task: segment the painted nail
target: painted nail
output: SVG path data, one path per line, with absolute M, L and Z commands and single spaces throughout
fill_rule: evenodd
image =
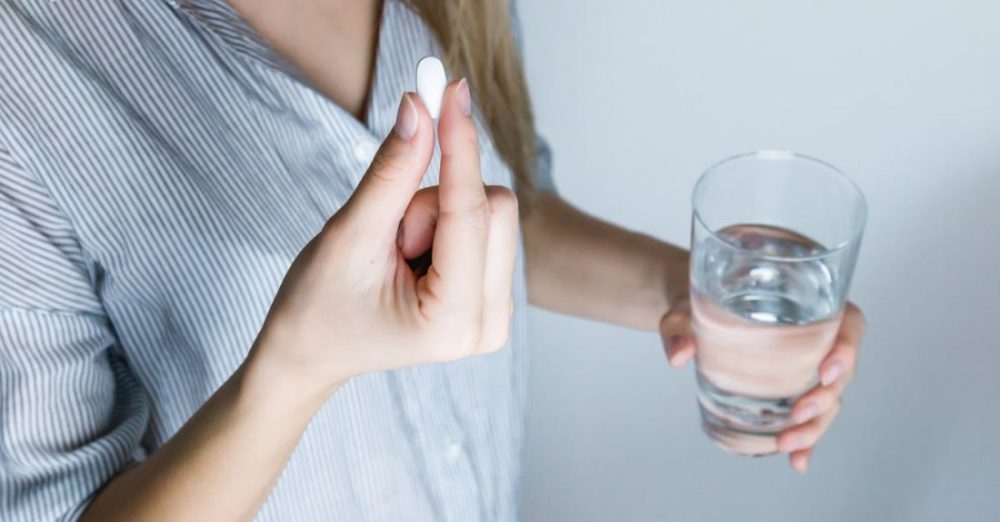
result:
M 824 386 L 828 386 L 836 381 L 841 375 L 843 371 L 843 363 L 836 361 L 829 365 L 829 367 L 821 374 L 821 384 Z
M 792 419 L 796 424 L 800 424 L 814 418 L 819 415 L 820 411 L 819 403 L 811 402 L 799 409 L 792 415 Z
M 394 129 L 396 135 L 405 141 L 409 141 L 416 133 L 418 122 L 418 115 L 417 110 L 413 103 L 409 98 L 409 93 L 403 95 L 398 111 Z
M 471 95 L 467 80 L 464 78 L 461 79 L 457 88 L 458 103 L 461 110 L 464 115 L 469 116 L 471 113 Z

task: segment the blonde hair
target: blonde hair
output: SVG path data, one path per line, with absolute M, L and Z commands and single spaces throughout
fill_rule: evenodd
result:
M 436 35 L 443 49 L 444 58 L 453 74 L 467 77 L 495 146 L 514 174 L 516 191 L 521 201 L 522 212 L 527 210 L 532 195 L 536 144 L 533 115 L 521 62 L 511 24 L 508 0 L 408 0 L 409 4 L 417 10 Z

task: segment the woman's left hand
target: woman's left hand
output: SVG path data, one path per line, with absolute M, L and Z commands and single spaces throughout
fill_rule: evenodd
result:
M 780 433 L 778 440 L 778 450 L 789 454 L 789 462 L 792 468 L 804 474 L 807 469 L 814 446 L 829 427 L 841 408 L 841 397 L 847 384 L 851 381 L 855 373 L 858 351 L 865 328 L 865 318 L 859 308 L 848 302 L 835 343 L 818 368 L 820 383 L 800 397 L 793 406 L 791 415 L 794 425 Z M 695 355 L 695 345 L 690 328 L 691 315 L 689 306 L 682 302 L 663 318 L 659 327 L 670 366 L 680 367 Z

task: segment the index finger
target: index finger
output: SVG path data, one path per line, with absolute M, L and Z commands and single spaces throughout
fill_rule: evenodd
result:
M 860 345 L 863 336 L 866 328 L 866 320 L 864 315 L 858 307 L 849 301 L 846 306 L 840 330 L 838 336 L 848 343 L 856 347 Z
M 435 294 L 456 307 L 467 309 L 468 313 L 481 317 L 484 272 L 489 223 L 489 207 L 480 171 L 480 162 L 475 124 L 471 116 L 471 96 L 465 79 L 448 84 L 443 98 L 438 131 L 441 156 L 438 221 L 434 239 L 432 269 L 435 274 Z
M 857 363 L 858 351 L 866 326 L 866 321 L 861 311 L 852 303 L 848 303 L 845 308 L 844 315 L 833 348 L 825 357 L 820 366 L 820 381 L 823 386 L 828 386 L 841 379 L 845 376 L 853 376 Z

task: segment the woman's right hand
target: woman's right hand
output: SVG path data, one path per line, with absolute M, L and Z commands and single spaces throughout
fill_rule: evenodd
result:
M 249 359 L 264 370 L 268 378 L 281 378 L 323 394 L 351 377 L 363 373 L 455 359 L 494 351 L 506 344 L 512 308 L 511 289 L 518 233 L 517 203 L 512 191 L 503 187 L 485 187 L 481 177 L 475 125 L 471 117 L 471 98 L 465 80 L 449 83 L 443 98 L 438 130 L 441 151 L 440 186 L 416 191 L 429 162 L 434 144 L 433 121 L 419 97 L 410 92 L 403 95 L 393 132 L 387 137 L 351 198 L 294 260 L 278 292 Z M 429 268 L 415 272 L 406 262 L 431 250 L 433 254 Z

